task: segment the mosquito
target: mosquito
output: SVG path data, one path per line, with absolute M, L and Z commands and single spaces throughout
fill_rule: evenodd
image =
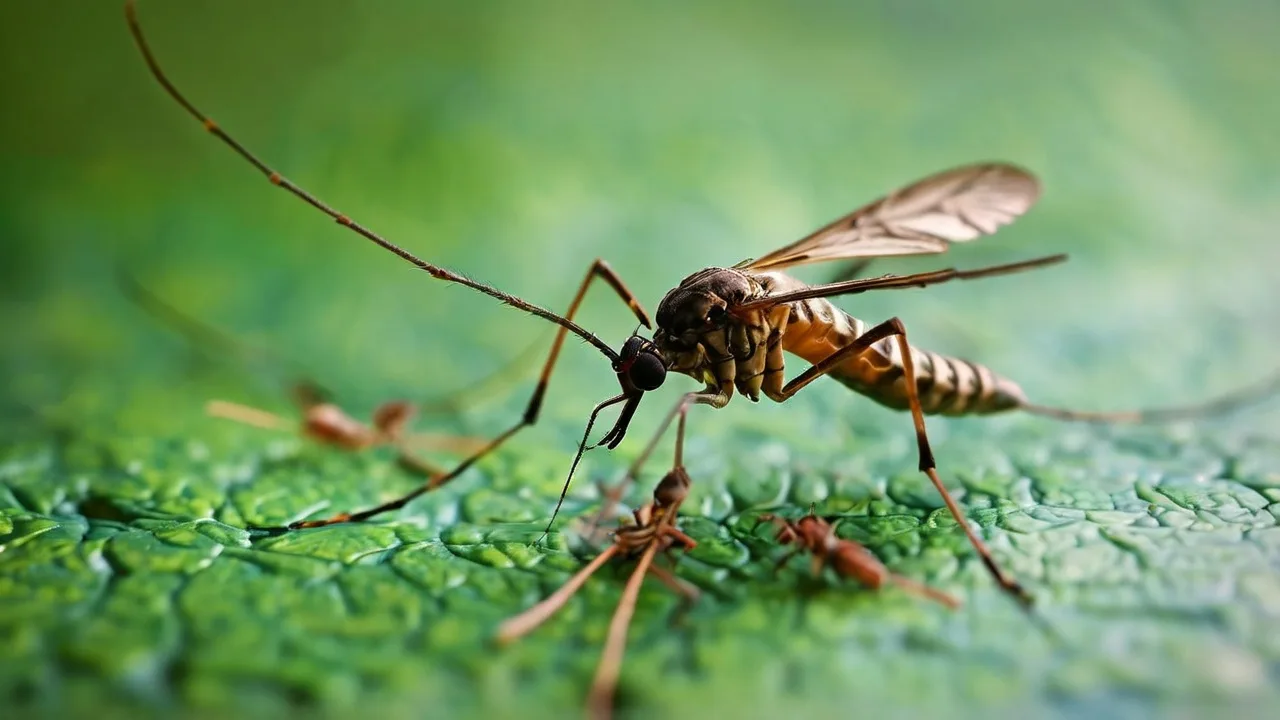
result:
M 872 326 L 843 312 L 829 298 L 890 289 L 921 288 L 952 281 L 985 278 L 1045 267 L 1066 260 L 1062 254 L 971 270 L 947 269 L 908 275 L 888 275 L 809 286 L 782 271 L 810 263 L 943 253 L 953 245 L 988 236 L 1029 210 L 1041 194 L 1038 180 L 1026 170 L 1004 163 L 975 164 L 944 171 L 907 186 L 835 220 L 798 241 L 754 260 L 700 270 L 686 278 L 659 301 L 656 322 L 605 260 L 592 261 L 564 316 L 416 256 L 318 199 L 270 167 L 188 101 L 162 71 L 143 36 L 132 0 L 125 5 L 130 30 L 152 75 L 174 101 L 269 180 L 340 224 L 439 280 L 459 284 L 559 326 L 535 388 L 520 419 L 450 470 L 399 498 L 362 511 L 292 522 L 286 530 L 365 520 L 403 507 L 411 500 L 452 480 L 526 427 L 535 424 L 566 335 L 571 332 L 609 359 L 621 391 L 593 407 L 560 498 L 562 503 L 577 465 L 586 449 L 619 445 L 645 393 L 661 388 L 669 372 L 689 376 L 705 386 L 680 397 L 606 503 L 608 508 L 637 474 L 674 419 L 696 404 L 724 408 L 737 392 L 756 402 L 760 396 L 782 403 L 824 375 L 877 402 L 910 413 L 917 442 L 918 469 L 928 477 L 999 587 L 1027 607 L 1031 596 L 999 566 L 939 476 L 926 431 L 925 415 L 980 415 L 1017 410 L 1058 419 L 1111 422 L 1165 421 L 1230 410 L 1280 386 L 1280 376 L 1195 407 L 1114 413 L 1084 412 L 1032 404 L 1016 383 L 981 365 L 911 346 L 904 324 L 896 316 Z M 604 280 L 653 337 L 632 333 L 617 351 L 572 320 L 594 280 Z M 592 445 L 587 443 L 599 413 L 620 405 L 613 427 Z M 784 352 L 800 357 L 809 367 L 784 383 Z

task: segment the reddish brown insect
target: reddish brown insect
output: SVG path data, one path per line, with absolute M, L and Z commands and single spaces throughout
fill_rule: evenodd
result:
M 465 456 L 476 452 L 486 444 L 479 439 L 447 434 L 409 432 L 409 426 L 419 411 L 419 405 L 402 400 L 385 402 L 376 408 L 369 425 L 358 421 L 329 399 L 330 393 L 315 381 L 309 379 L 291 383 L 290 396 L 302 414 L 301 422 L 261 409 L 225 400 L 210 400 L 205 411 L 211 416 L 265 429 L 298 433 L 314 442 L 343 451 L 358 452 L 380 447 L 394 448 L 399 466 L 432 482 L 447 475 L 447 471 L 421 456 L 421 452 L 442 450 Z M 283 377 L 282 368 L 293 364 L 260 348 L 250 346 L 222 329 L 193 317 L 152 291 L 127 272 L 117 271 L 117 281 L 124 296 L 157 321 L 180 335 L 201 352 L 232 359 L 243 365 L 272 370 L 271 374 Z M 457 401 L 445 398 L 432 404 L 445 408 Z M 298 374 L 296 368 L 285 371 Z
M 654 562 L 657 554 L 679 546 L 686 551 L 695 547 L 697 542 L 674 526 L 678 510 L 687 496 L 691 482 L 682 464 L 682 432 L 677 435 L 674 466 L 655 488 L 652 502 L 633 511 L 634 525 L 620 527 L 614 534 L 614 542 L 546 599 L 502 624 L 495 637 L 500 644 L 510 643 L 535 629 L 557 612 L 585 583 L 595 572 L 615 556 L 629 557 L 640 556 L 637 564 L 629 578 L 610 623 L 606 643 L 591 686 L 587 704 L 588 717 L 606 719 L 612 716 L 613 702 L 626 644 L 626 638 L 641 586 L 646 574 L 651 574 L 689 602 L 697 601 L 699 593 L 697 589 Z
M 777 562 L 776 567 L 780 568 L 803 550 L 812 553 L 812 572 L 817 577 L 827 565 L 839 576 L 855 580 L 872 589 L 880 589 L 887 583 L 893 584 L 912 594 L 935 601 L 954 610 L 962 604 L 952 596 L 911 579 L 889 571 L 879 559 L 866 548 L 857 542 L 837 537 L 835 526 L 815 514 L 812 507 L 810 513 L 795 522 L 772 514 L 766 514 L 759 517 L 760 522 L 772 522 L 778 527 L 775 539 L 782 544 L 796 547 Z
M 393 401 L 384 403 L 375 409 L 371 424 L 365 424 L 353 418 L 335 403 L 316 400 L 301 393 L 298 402 L 303 415 L 299 431 L 305 437 L 320 444 L 342 450 L 356 452 L 378 447 L 392 447 L 396 452 L 397 462 L 406 469 L 433 480 L 447 475 L 447 471 L 421 456 L 419 451 L 444 450 L 464 455 L 474 452 L 485 443 L 478 439 L 441 434 L 406 432 L 416 412 L 415 406 L 407 401 Z M 265 429 L 294 430 L 296 425 L 288 419 L 267 411 L 241 404 L 215 399 L 205 406 L 209 415 Z

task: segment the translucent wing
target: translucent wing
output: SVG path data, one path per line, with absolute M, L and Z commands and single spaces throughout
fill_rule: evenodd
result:
M 890 194 L 835 221 L 794 243 L 741 266 L 752 270 L 774 270 L 796 265 L 850 258 L 939 253 L 945 251 L 951 243 L 969 241 L 992 233 L 1027 211 L 1038 198 L 1040 189 L 1037 179 L 1025 170 L 1006 164 L 980 164 L 961 167 L 936 174 Z

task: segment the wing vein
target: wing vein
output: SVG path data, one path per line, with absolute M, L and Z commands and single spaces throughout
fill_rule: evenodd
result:
M 844 259 L 943 253 L 954 243 L 970 241 L 993 233 L 1029 210 L 1039 197 L 1040 187 L 1035 177 L 1025 170 L 1009 164 L 986 163 L 964 166 L 941 172 L 894 191 L 826 225 L 798 241 L 745 264 L 745 268 L 753 270 L 777 270 L 798 265 Z

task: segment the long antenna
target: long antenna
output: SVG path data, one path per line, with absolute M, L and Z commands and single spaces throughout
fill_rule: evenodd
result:
M 137 15 L 134 0 L 126 0 L 124 8 L 130 31 L 151 73 L 171 98 L 202 124 L 206 131 L 214 135 L 267 177 L 272 184 L 281 187 L 342 225 L 436 278 L 466 286 L 496 299 L 503 303 L 566 328 L 594 346 L 612 362 L 620 360 L 618 354 L 597 337 L 572 321 L 553 312 L 492 287 L 421 259 L 334 209 L 266 164 L 195 107 L 172 83 L 160 67 L 144 37 Z

